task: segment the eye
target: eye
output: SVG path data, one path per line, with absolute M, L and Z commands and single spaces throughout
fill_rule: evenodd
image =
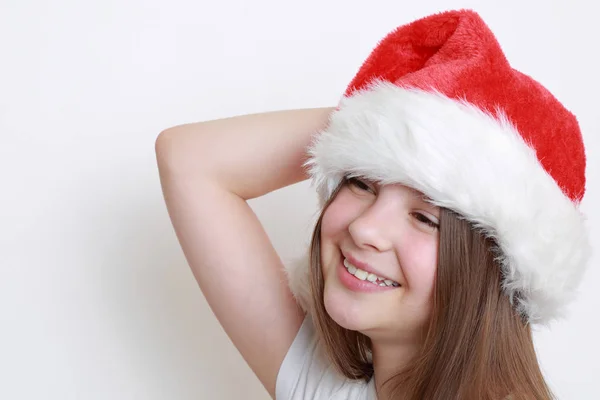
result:
M 346 177 L 345 180 L 349 185 L 354 186 L 361 190 L 367 190 L 365 191 L 373 190 L 373 189 L 361 180 L 359 178 L 353 177 Z
M 431 228 L 434 229 L 439 229 L 439 224 L 436 223 L 432 221 L 424 215 L 420 213 L 416 213 L 416 211 L 413 215 L 418 221 L 427 225 Z

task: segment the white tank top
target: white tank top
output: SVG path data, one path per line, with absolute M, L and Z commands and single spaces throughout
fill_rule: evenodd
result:
M 351 380 L 337 372 L 327 359 L 321 348 L 317 344 L 315 330 L 311 317 L 307 315 L 302 324 L 280 367 L 276 381 L 276 400 L 377 400 L 373 378 L 367 383 L 361 380 Z

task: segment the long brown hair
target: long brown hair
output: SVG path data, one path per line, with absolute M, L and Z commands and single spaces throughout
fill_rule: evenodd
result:
M 497 247 L 494 241 L 475 229 L 465 220 L 451 211 L 442 208 L 439 222 L 440 228 L 438 262 L 433 299 L 433 310 L 422 348 L 406 367 L 384 383 L 378 397 L 382 400 L 464 400 L 536 399 L 547 400 L 554 398 L 542 375 L 533 344 L 531 329 L 524 318 L 515 311 L 509 299 L 501 290 L 502 272 L 494 260 Z M 348 378 L 368 381 L 373 375 L 373 367 L 370 360 L 371 340 L 361 333 L 342 328 L 331 319 L 325 309 L 323 297 L 324 287 L 320 256 L 321 224 L 324 213 L 343 185 L 343 180 L 321 211 L 312 236 L 310 251 L 312 306 L 312 317 L 324 349 L 335 368 Z

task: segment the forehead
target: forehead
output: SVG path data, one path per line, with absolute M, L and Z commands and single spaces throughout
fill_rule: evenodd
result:
M 363 176 L 354 176 L 362 181 L 371 185 L 377 189 L 380 190 L 384 188 L 394 188 L 401 189 L 404 193 L 408 193 L 413 198 L 424 202 L 430 204 L 432 201 L 432 199 L 423 193 L 411 187 L 405 185 L 401 183 L 389 183 L 385 184 L 380 182 L 380 181 Z M 352 175 L 347 175 L 348 178 Z
M 381 183 L 370 179 L 366 179 L 368 180 L 379 189 L 387 187 L 394 188 L 399 188 L 408 193 L 412 196 L 416 198 L 425 202 L 430 202 L 433 200 L 423 193 L 413 188 L 400 183 L 381 184 Z

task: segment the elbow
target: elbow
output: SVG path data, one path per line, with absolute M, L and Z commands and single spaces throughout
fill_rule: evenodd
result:
M 156 158 L 159 168 L 165 167 L 169 162 L 172 155 L 173 145 L 173 137 L 172 128 L 161 131 L 158 135 L 155 140 L 155 146 L 154 144 Z
M 155 140 L 155 152 L 158 168 L 167 171 L 171 174 L 179 174 L 198 173 L 203 171 L 206 157 L 206 153 L 204 150 L 205 141 L 201 138 L 198 128 L 191 129 L 183 125 L 166 129 L 159 133 Z

